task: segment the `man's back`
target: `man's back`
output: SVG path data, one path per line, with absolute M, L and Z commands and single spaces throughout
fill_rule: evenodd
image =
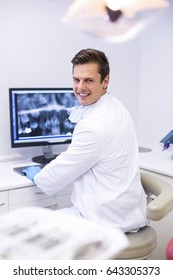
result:
M 131 118 L 128 112 L 120 102 L 109 94 L 105 94 L 99 101 L 88 108 L 84 113 L 83 119 L 78 122 L 74 136 L 74 145 L 78 145 L 80 140 L 83 145 L 83 149 L 87 148 L 85 155 L 86 161 L 89 162 L 88 169 L 74 183 L 75 188 L 71 200 L 82 216 L 94 219 L 112 223 L 116 226 L 120 227 L 125 231 L 133 230 L 146 225 L 146 201 L 144 192 L 140 182 L 140 178 L 138 164 L 138 149 L 135 132 Z M 82 130 L 82 139 L 79 138 Z

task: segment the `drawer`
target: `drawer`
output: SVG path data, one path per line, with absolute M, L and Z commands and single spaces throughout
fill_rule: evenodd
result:
M 13 205 L 25 203 L 33 201 L 38 201 L 36 200 L 45 199 L 49 197 L 38 189 L 39 188 L 33 187 L 27 187 L 29 188 L 24 188 L 12 190 L 9 191 L 9 205 Z
M 63 208 L 72 206 L 71 205 L 71 196 L 72 195 L 68 194 L 66 195 L 55 197 L 45 199 L 37 200 L 29 202 L 21 203 L 9 205 L 9 211 L 11 211 L 18 208 L 25 207 L 41 207 L 46 208 L 52 210 L 57 210 Z
M 12 190 L 9 191 L 9 204 L 10 206 L 18 204 L 28 203 L 29 202 L 41 200 L 46 199 L 53 197 L 55 197 L 55 195 L 53 195 L 49 196 L 45 194 L 38 188 L 34 186 L 31 187 L 23 188 Z M 57 196 L 65 195 L 66 194 L 70 194 L 71 188 L 69 188 L 65 190 L 56 195 Z

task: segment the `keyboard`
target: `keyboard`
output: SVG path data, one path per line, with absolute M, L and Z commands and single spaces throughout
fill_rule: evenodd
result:
M 26 175 L 23 171 L 23 169 L 25 169 L 32 166 L 38 166 L 42 169 L 45 165 L 41 164 L 36 164 L 38 165 L 34 165 L 22 166 L 13 168 L 14 171 L 23 176 L 27 176 Z

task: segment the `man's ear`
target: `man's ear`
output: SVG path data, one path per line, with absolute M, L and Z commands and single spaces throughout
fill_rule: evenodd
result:
M 106 89 L 107 89 L 109 82 L 109 75 L 107 75 L 104 79 L 102 83 L 103 84 L 103 88 Z

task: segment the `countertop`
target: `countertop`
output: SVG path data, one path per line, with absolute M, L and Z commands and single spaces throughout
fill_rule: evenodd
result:
M 140 168 L 146 170 L 154 172 L 160 174 L 168 176 L 172 178 L 173 178 L 173 151 L 171 152 L 168 150 L 162 151 L 162 148 L 159 142 L 157 145 L 152 144 L 140 143 L 140 150 L 142 150 L 139 154 L 139 164 Z M 21 159 L 14 161 L 14 160 L 2 162 L 1 160 L 0 165 L 0 174 L 1 172 L 0 179 L 0 191 L 31 186 L 34 184 L 25 176 L 22 176 L 17 173 L 13 170 L 14 167 L 32 165 L 35 163 L 30 159 Z M 150 150 L 145 152 L 145 147 L 147 151 L 149 149 Z
M 140 147 L 149 149 L 151 151 L 144 151 L 139 152 L 139 162 L 140 168 L 150 171 L 154 172 L 171 177 L 173 177 L 173 152 L 168 150 L 163 151 L 161 146 L 160 143 L 156 144 L 150 144 L 140 143 Z M 142 150 L 144 149 L 139 149 Z
M 32 165 L 34 164 L 31 160 L 25 159 L 27 160 L 20 160 L 5 162 L 0 162 L 0 191 L 19 188 L 24 187 L 26 187 L 34 185 L 32 181 L 30 180 L 25 176 L 20 175 L 13 170 L 14 167 L 16 167 Z

